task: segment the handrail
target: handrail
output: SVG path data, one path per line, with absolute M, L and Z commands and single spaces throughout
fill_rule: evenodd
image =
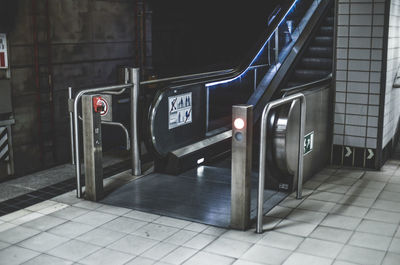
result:
M 317 86 L 323 85 L 327 84 L 332 81 L 332 73 L 327 76 L 321 79 L 304 84 L 287 88 L 281 90 L 283 93 L 284 91 L 283 97 L 285 97 L 288 95 L 306 90 L 306 89 L 313 88 Z
M 128 130 L 122 123 L 109 121 L 101 121 L 101 124 L 112 126 L 116 126 L 121 128 L 125 134 L 126 142 L 126 150 L 130 150 L 131 146 L 130 142 L 130 138 Z
M 151 85 L 159 83 L 167 82 L 176 81 L 181 79 L 194 78 L 201 76 L 210 75 L 215 75 L 224 73 L 234 70 L 232 69 L 226 69 L 224 70 L 220 70 L 208 72 L 193 74 L 184 75 L 180 76 L 170 77 L 152 80 L 149 80 L 140 82 L 140 85 Z
M 207 73 L 195 74 L 186 76 L 182 76 L 166 78 L 161 79 L 144 81 L 139 84 L 143 85 L 147 85 L 159 83 L 169 81 L 175 81 L 179 82 L 182 78 L 192 78 L 184 81 L 190 82 L 190 84 L 206 83 L 206 86 L 212 86 L 216 84 L 228 82 L 234 80 L 238 78 L 248 71 L 257 58 L 260 53 L 265 47 L 275 32 L 282 22 L 294 7 L 299 0 L 292 0 L 285 4 L 286 6 L 279 9 L 273 10 L 276 12 L 268 22 L 268 26 L 266 30 L 262 36 L 264 36 L 264 38 L 258 42 L 248 59 L 240 64 L 237 68 L 234 69 L 209 72 L 214 75 L 203 77 L 200 76 L 207 75 Z
M 263 111 L 261 121 L 260 145 L 259 166 L 259 179 L 257 209 L 257 222 L 256 233 L 263 233 L 263 212 L 265 175 L 266 169 L 266 158 L 267 126 L 268 121 L 267 120 L 271 110 L 279 106 L 295 101 L 300 100 L 300 115 L 299 138 L 299 147 L 297 175 L 297 199 L 301 199 L 302 195 L 303 170 L 304 150 L 304 136 L 306 113 L 306 100 L 304 94 L 300 93 L 295 94 L 271 102 L 266 105 Z
M 75 97 L 73 104 L 73 124 L 74 134 L 73 141 L 75 148 L 75 154 L 74 158 L 77 186 L 77 197 L 81 199 L 82 193 L 82 189 L 80 181 L 81 172 L 80 157 L 79 133 L 78 122 L 78 104 L 82 96 L 86 94 L 105 92 L 108 94 L 112 94 L 116 95 L 121 94 L 128 88 L 134 87 L 135 83 L 130 83 L 128 84 L 118 85 L 96 88 L 81 90 Z M 117 93 L 112 91 L 117 90 Z M 69 88 L 69 91 L 73 90 Z

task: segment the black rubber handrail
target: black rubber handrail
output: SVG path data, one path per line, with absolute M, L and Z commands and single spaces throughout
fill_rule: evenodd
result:
M 283 97 L 294 94 L 300 92 L 317 87 L 330 84 L 332 81 L 332 73 L 327 76 L 321 79 L 304 84 L 292 87 L 286 88 L 281 90 L 283 93 Z

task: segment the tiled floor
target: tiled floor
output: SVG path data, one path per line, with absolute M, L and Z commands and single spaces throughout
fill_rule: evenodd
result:
M 296 200 L 293 195 L 283 201 L 264 217 L 264 234 L 254 234 L 254 228 L 245 232 L 223 229 L 146 213 L 75 199 L 75 192 L 70 192 L 52 199 L 0 217 L 0 264 L 10 265 L 15 264 L 45 265 L 70 264 L 126 264 L 130 265 L 163 264 L 220 264 L 253 265 L 259 264 L 312 265 L 333 264 L 337 265 L 400 264 L 400 161 L 388 161 L 380 172 L 327 168 L 305 184 L 304 196 L 303 200 Z

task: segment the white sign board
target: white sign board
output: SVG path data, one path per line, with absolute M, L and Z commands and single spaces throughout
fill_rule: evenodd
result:
M 192 92 L 183 94 L 179 95 L 168 97 L 168 109 L 169 113 L 168 116 L 169 126 L 169 130 L 181 126 L 188 124 L 192 122 Z
M 8 67 L 8 60 L 7 49 L 7 45 L 6 34 L 0 33 L 0 69 L 7 69 Z

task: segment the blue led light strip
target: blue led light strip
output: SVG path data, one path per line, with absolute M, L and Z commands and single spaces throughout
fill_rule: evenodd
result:
M 217 81 L 206 84 L 206 87 L 214 86 L 217 85 L 231 82 L 240 78 L 247 73 L 252 64 L 255 62 L 264 49 L 267 44 L 270 40 L 273 35 L 274 34 L 271 34 L 263 45 L 259 52 L 257 54 L 248 66 L 245 71 L 244 71 L 239 75 L 233 78 L 225 80 Z M 299 0 L 295 0 L 292 5 L 289 9 L 285 15 L 279 23 L 277 27 L 278 28 L 286 18 L 291 11 Z

